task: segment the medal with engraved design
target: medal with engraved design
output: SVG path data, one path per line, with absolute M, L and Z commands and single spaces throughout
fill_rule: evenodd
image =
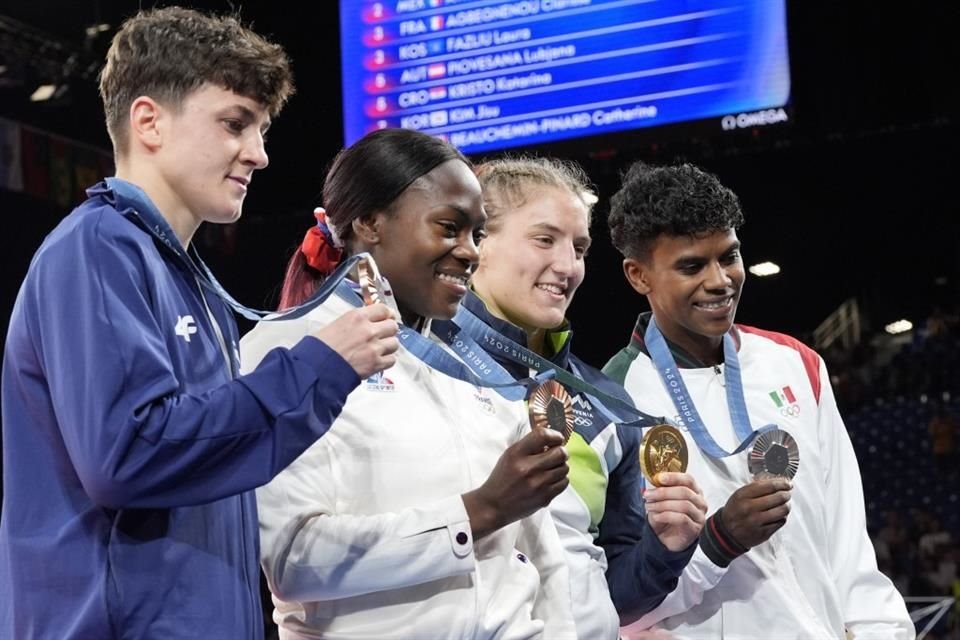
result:
M 748 458 L 748 469 L 755 479 L 759 479 L 775 477 L 794 478 L 799 468 L 799 448 L 793 437 L 787 431 L 777 428 L 760 434 L 755 441 Z
M 555 430 L 563 434 L 565 444 L 574 431 L 574 417 L 571 397 L 565 388 L 555 380 L 550 379 L 534 388 L 528 398 L 528 410 L 531 426 L 535 428 L 547 428 Z
M 376 264 L 372 257 L 368 255 L 363 255 L 356 264 L 356 280 L 360 287 L 362 297 L 365 305 L 371 305 L 379 303 L 386 304 L 394 312 L 395 318 L 399 321 L 400 315 L 390 286 L 387 280 L 380 274 Z
M 357 281 L 360 286 L 362 295 L 365 305 L 372 305 L 378 303 L 384 302 L 385 295 L 381 284 L 375 274 L 376 267 L 371 257 L 363 257 L 357 263 Z
M 668 424 L 664 424 L 647 429 L 641 441 L 639 454 L 641 469 L 644 475 L 653 486 L 660 486 L 656 478 L 660 472 L 685 472 L 688 464 L 688 450 L 685 439 L 680 430 Z

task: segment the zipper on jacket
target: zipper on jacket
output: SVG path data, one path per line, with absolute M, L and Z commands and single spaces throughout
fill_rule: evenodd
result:
M 461 425 L 457 415 L 451 415 L 450 409 L 445 405 L 442 405 L 444 414 L 452 419 L 443 421 L 456 444 L 459 458 L 462 462 L 460 466 L 462 477 L 465 481 L 462 486 L 469 487 L 463 491 L 469 491 L 473 484 L 471 469 L 469 464 L 470 460 L 461 434 L 458 427 L 452 425 Z M 473 542 L 474 550 L 474 577 L 473 600 L 473 613 L 471 617 L 471 624 L 466 638 L 476 638 L 481 608 L 479 600 L 481 596 L 481 592 L 486 586 L 481 583 L 481 577 L 476 556 L 478 542 L 474 536 Z M 428 376 L 432 377 L 433 381 L 440 380 L 448 382 L 445 376 L 439 374 L 431 367 L 425 363 L 420 363 L 425 367 Z M 471 535 L 473 534 L 471 526 Z
M 224 359 L 229 379 L 233 379 L 235 377 L 233 369 L 232 360 L 228 351 L 222 331 L 219 324 L 208 303 L 203 291 L 203 287 L 199 280 L 194 276 L 202 302 L 208 317 L 211 323 L 220 348 L 221 353 Z

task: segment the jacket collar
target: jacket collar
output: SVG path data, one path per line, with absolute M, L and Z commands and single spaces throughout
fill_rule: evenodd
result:
M 482 299 L 471 289 L 461 303 L 484 323 L 498 333 L 524 347 L 529 348 L 526 331 L 507 321 L 497 317 L 488 311 Z M 565 321 L 560 327 L 547 331 L 544 342 L 549 352 L 543 355 L 560 368 L 567 369 L 570 355 L 570 347 L 573 333 L 569 323 Z
M 706 368 L 709 367 L 696 357 L 674 343 L 664 336 L 665 341 L 678 367 L 691 369 L 696 368 Z M 644 337 L 653 312 L 642 312 L 638 317 L 630 341 L 632 346 L 649 357 L 649 353 L 646 346 Z M 740 337 L 739 332 L 734 326 L 733 336 L 738 351 L 740 347 Z

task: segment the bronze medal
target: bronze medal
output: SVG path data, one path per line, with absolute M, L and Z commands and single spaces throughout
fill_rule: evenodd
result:
M 755 479 L 760 479 L 774 477 L 783 477 L 791 480 L 797 473 L 799 466 L 799 448 L 793 437 L 785 431 L 778 428 L 761 434 L 757 438 L 749 455 L 748 462 L 748 469 Z
M 657 480 L 657 475 L 661 472 L 685 472 L 688 464 L 688 451 L 684 436 L 678 429 L 670 425 L 664 424 L 650 428 L 646 431 L 641 442 L 639 454 L 641 469 L 644 475 L 653 486 L 660 486 Z
M 528 399 L 528 408 L 530 423 L 533 428 L 547 428 L 555 430 L 563 434 L 565 444 L 574 431 L 574 417 L 572 407 L 572 400 L 566 389 L 555 380 L 550 379 L 533 389 Z
M 381 275 L 373 258 L 368 254 L 362 254 L 355 267 L 356 281 L 360 287 L 362 299 L 367 306 L 379 303 L 387 305 L 393 313 L 395 319 L 399 322 L 401 317 L 389 283 L 385 277 Z
M 385 297 L 381 287 L 378 282 L 379 278 L 374 275 L 375 268 L 370 257 L 363 257 L 357 263 L 357 281 L 360 286 L 365 306 L 383 302 Z

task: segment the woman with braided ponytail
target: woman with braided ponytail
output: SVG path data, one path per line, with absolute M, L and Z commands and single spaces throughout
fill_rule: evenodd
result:
M 258 493 L 263 565 L 271 590 L 282 638 L 574 638 L 567 572 L 555 526 L 544 506 L 567 486 L 567 456 L 558 432 L 530 430 L 521 402 L 505 399 L 492 389 L 479 386 L 433 327 L 454 317 L 478 260 L 477 246 L 486 220 L 479 185 L 467 159 L 448 143 L 416 131 L 391 129 L 373 132 L 336 156 L 323 190 L 324 207 L 287 267 L 281 306 L 295 305 L 310 297 L 344 258 L 367 252 L 390 285 L 401 324 L 396 366 L 369 378 L 351 395 L 327 435 Z M 312 326 L 327 324 L 362 300 L 349 283 L 302 319 L 285 322 L 262 322 L 240 343 L 244 362 L 251 366 L 272 348 L 294 342 Z

